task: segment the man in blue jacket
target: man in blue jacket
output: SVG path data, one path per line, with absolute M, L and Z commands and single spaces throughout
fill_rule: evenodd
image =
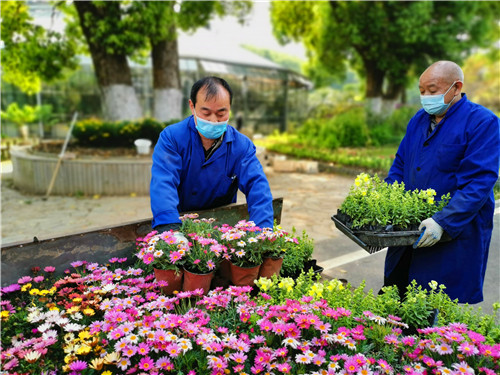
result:
M 419 230 L 423 231 L 421 238 L 411 247 L 390 247 L 385 262 L 384 285 L 396 285 L 402 297 L 407 285 L 414 279 L 425 288 L 433 280 L 445 285 L 447 294 L 461 303 L 477 303 L 483 300 L 483 286 L 493 225 L 494 205 L 493 187 L 498 178 L 500 152 L 499 119 L 490 110 L 469 101 L 461 91 L 464 80 L 463 73 L 458 65 L 450 61 L 439 61 L 428 67 L 420 77 L 419 85 L 422 107 L 410 121 L 405 136 L 400 145 L 386 181 L 391 184 L 395 181 L 404 182 L 407 190 L 433 188 L 439 197 L 450 192 L 452 198 L 444 210 L 421 222 Z M 439 242 L 445 232 L 452 238 L 450 242 Z
M 250 140 L 228 124 L 232 99 L 232 90 L 226 81 L 217 77 L 205 77 L 195 83 L 192 88 L 189 103 L 192 115 L 180 122 L 166 127 L 161 133 L 153 153 L 152 177 L 150 187 L 151 206 L 153 215 L 152 227 L 160 231 L 180 229 L 179 212 L 194 212 L 236 202 L 238 188 L 246 195 L 250 220 L 254 221 L 261 228 L 273 226 L 273 217 L 272 196 L 268 182 L 261 165 L 256 156 L 256 148 Z M 184 241 L 182 235 L 178 233 L 180 240 Z

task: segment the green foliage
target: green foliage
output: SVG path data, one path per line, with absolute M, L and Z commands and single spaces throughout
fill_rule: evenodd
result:
M 75 43 L 60 33 L 46 30 L 42 27 L 34 24 L 32 18 L 29 14 L 25 1 L 1 1 L 1 8 L 2 19 L 1 38 L 5 45 L 1 53 L 2 79 L 17 86 L 23 91 L 30 94 L 40 91 L 42 81 L 51 82 L 64 78 L 66 71 L 76 69 L 77 65 Z
M 387 172 L 392 164 L 397 147 L 397 145 L 392 145 L 384 147 L 373 148 L 373 147 L 353 149 L 354 148 L 338 148 L 333 150 L 329 148 L 323 148 L 307 144 L 304 138 L 295 135 L 274 133 L 264 139 L 253 141 L 258 145 L 264 147 L 270 151 L 292 156 L 296 158 L 309 159 L 334 163 L 336 167 L 343 167 L 360 169 L 374 171 Z
M 73 135 L 76 139 L 79 145 L 89 147 L 129 147 L 133 145 L 134 140 L 141 138 L 149 139 L 155 144 L 160 133 L 168 124 L 160 122 L 153 119 L 147 118 L 137 122 L 127 121 L 115 121 L 117 122 L 105 121 L 95 118 L 91 118 L 77 122 L 74 127 L 73 131 Z M 178 122 L 180 120 L 169 120 L 169 124 Z
M 365 173 L 361 173 L 356 179 L 343 203 L 339 209 L 340 213 L 347 215 L 349 220 L 348 226 L 358 229 L 364 229 L 383 228 L 390 224 L 397 230 L 409 228 L 418 224 L 435 213 L 443 209 L 451 198 L 449 193 L 442 196 L 436 205 L 434 198 L 436 193 L 433 189 L 406 191 L 404 183 L 395 182 L 389 185 L 377 176 L 371 177 Z
M 298 242 L 288 242 L 288 247 L 284 254 L 282 267 L 281 272 L 282 275 L 290 275 L 300 273 L 304 268 L 306 262 L 312 259 L 312 255 L 314 248 L 314 240 L 307 235 L 305 231 L 303 231 L 302 236 L 297 237 Z M 291 236 L 296 237 L 295 233 L 295 229 L 294 227 Z
M 34 107 L 29 105 L 25 105 L 21 108 L 17 103 L 18 102 L 13 102 L 7 107 L 6 111 L 1 111 L 1 119 L 14 123 L 19 126 L 26 125 L 35 122 L 39 115 L 40 111 L 40 107 Z
M 385 79 L 386 94 L 394 96 L 407 84 L 411 76 L 423 71 L 430 61 L 441 59 L 455 60 L 458 64 L 474 46 L 487 47 L 498 38 L 497 14 L 500 8 L 497 2 L 370 2 L 348 1 L 312 2 L 290 2 L 278 1 L 271 3 L 271 18 L 274 34 L 282 44 L 291 41 L 302 41 L 308 52 L 310 67 L 315 67 L 318 72 L 327 71 L 331 74 L 341 74 L 346 70 L 345 62 L 350 62 L 360 75 L 366 78 L 367 97 L 382 97 Z
M 265 299 L 261 297 L 260 302 L 282 303 L 288 300 L 299 299 L 309 295 L 315 301 L 325 301 L 330 307 L 337 308 L 337 316 L 332 324 L 352 328 L 356 323 L 342 314 L 348 310 L 352 316 L 367 316 L 375 323 L 372 327 L 375 332 L 367 333 L 373 338 L 380 337 L 381 343 L 385 335 L 392 332 L 384 332 L 382 326 L 386 321 L 386 317 L 399 317 L 407 328 L 416 333 L 415 329 L 432 326 L 434 318 L 438 326 L 459 322 L 465 324 L 467 328 L 485 336 L 487 344 L 497 343 L 500 338 L 500 327 L 497 322 L 498 304 L 494 305 L 494 315 L 484 314 L 481 309 L 466 305 L 460 305 L 457 300 L 452 300 L 445 292 L 446 287 L 433 281 L 426 287 L 420 286 L 414 281 L 408 286 L 403 302 L 401 300 L 397 288 L 393 286 L 383 288 L 383 294 L 375 295 L 372 290 L 365 292 L 366 284 L 364 280 L 358 287 L 353 287 L 350 283 L 344 284 L 338 280 L 320 280 L 319 276 L 311 272 L 301 274 L 297 279 L 272 277 L 272 279 L 260 278 L 256 283 L 260 290 L 268 295 Z

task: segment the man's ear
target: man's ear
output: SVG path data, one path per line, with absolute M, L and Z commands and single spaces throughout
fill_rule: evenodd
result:
M 194 105 L 191 99 L 189 99 L 189 106 L 193 115 L 195 114 Z
M 457 81 L 456 84 L 455 84 L 459 92 L 460 93 L 463 87 L 463 82 L 461 81 Z

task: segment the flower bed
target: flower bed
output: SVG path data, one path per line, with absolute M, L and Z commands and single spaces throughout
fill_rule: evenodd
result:
M 474 373 L 492 375 L 499 372 L 500 344 L 500 329 L 493 316 L 485 315 L 451 301 L 443 292 L 444 286 L 430 285 L 429 292 L 413 285 L 409 288 L 406 301 L 400 302 L 395 288 L 387 288 L 382 296 L 365 293 L 362 285 L 355 289 L 336 280 L 319 282 L 312 272 L 302 275 L 296 280 L 285 278 L 260 279 L 254 292 L 251 287 L 219 288 L 202 297 L 201 291 L 181 292 L 172 297 L 162 296 L 153 275 L 140 268 L 121 267 L 127 260 L 114 258 L 107 265 L 85 262 L 74 262 L 63 278 L 54 279 L 52 267 L 33 269 L 34 275 L 21 278 L 17 283 L 1 289 L 2 323 L 1 360 L 3 370 L 10 374 L 158 374 L 162 373 L 189 374 L 263 373 L 322 374 L 461 374 Z M 438 308 L 438 325 L 428 328 L 431 311 Z M 419 329 L 409 334 L 411 327 Z

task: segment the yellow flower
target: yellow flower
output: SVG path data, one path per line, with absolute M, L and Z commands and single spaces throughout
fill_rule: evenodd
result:
M 93 309 L 91 308 L 87 308 L 83 310 L 83 314 L 87 316 L 93 316 L 95 313 Z
M 1 311 L 0 315 L 1 319 L 7 319 L 9 316 L 9 312 L 8 310 L 5 310 Z
M 79 311 L 80 310 L 80 306 L 73 306 L 66 311 L 70 314 L 72 314 Z
M 96 358 L 92 360 L 89 365 L 89 368 L 96 370 L 98 370 L 98 371 L 102 369 L 104 362 L 105 361 L 101 358 Z M 102 373 L 104 374 L 105 372 L 109 372 L 107 371 L 106 371 Z
M 56 306 L 54 306 L 49 309 L 50 310 L 57 311 L 61 310 Z
M 38 295 L 40 291 L 38 290 L 40 289 L 34 288 L 30 290 L 29 293 L 31 295 Z
M 21 289 L 22 292 L 24 292 L 31 288 L 32 284 L 30 283 L 28 283 L 24 285 Z
M 427 201 L 428 204 L 434 204 L 434 199 L 432 198 L 428 198 Z
M 72 302 L 73 301 L 75 303 L 81 302 L 82 300 L 82 298 L 78 297 L 77 298 L 73 298 Z
M 120 359 L 120 354 L 116 352 L 111 352 L 113 353 L 108 353 L 104 358 L 104 363 L 106 364 L 110 364 L 118 362 Z
M 107 370 L 103 372 L 102 375 L 112 375 L 112 372 L 108 370 Z
M 44 296 L 48 294 L 51 294 L 49 290 L 43 289 L 45 290 L 42 290 L 38 293 L 42 296 Z
M 78 335 L 81 340 L 84 340 L 91 337 L 90 333 L 87 331 L 80 331 Z
M 77 355 L 84 355 L 90 353 L 91 349 L 91 347 L 87 345 L 83 345 L 79 347 L 77 351 Z

